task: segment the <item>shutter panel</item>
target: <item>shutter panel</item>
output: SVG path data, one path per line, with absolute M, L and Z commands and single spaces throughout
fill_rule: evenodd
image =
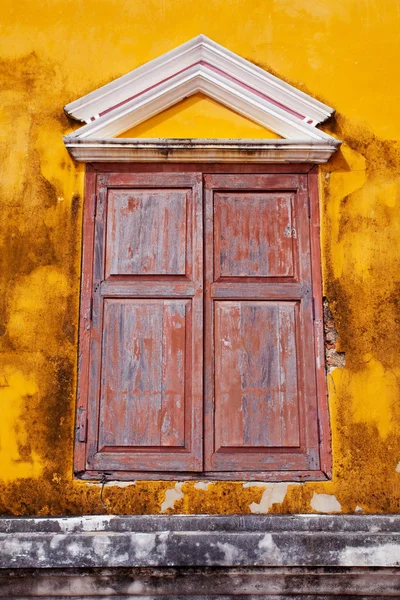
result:
M 160 471 L 194 471 L 202 469 L 202 308 L 203 304 L 201 174 L 147 174 L 105 173 L 98 175 L 93 278 L 93 319 L 91 335 L 88 419 L 87 469 L 91 471 Z
M 205 377 L 205 469 L 209 472 L 227 472 L 246 478 L 245 472 L 311 471 L 320 469 L 317 411 L 316 366 L 313 326 L 310 237 L 306 175 L 268 175 L 243 174 L 239 175 L 205 175 L 206 231 L 205 304 L 206 308 Z

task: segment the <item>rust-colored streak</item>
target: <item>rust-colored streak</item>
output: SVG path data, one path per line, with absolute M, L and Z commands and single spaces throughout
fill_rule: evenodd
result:
M 221 277 L 292 277 L 294 273 L 293 248 L 293 239 L 296 235 L 291 212 L 291 194 L 261 193 L 232 193 L 215 193 L 214 200 L 215 271 L 216 281 Z
M 107 219 L 108 223 L 107 236 L 106 275 L 184 275 L 186 259 L 186 190 L 162 190 L 110 190 L 108 197 Z

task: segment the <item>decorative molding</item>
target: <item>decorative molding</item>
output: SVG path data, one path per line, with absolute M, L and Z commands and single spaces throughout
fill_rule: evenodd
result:
M 291 114 L 286 110 L 260 97 L 257 91 L 250 89 L 218 73 L 213 72 L 208 66 L 201 63 L 181 72 L 127 101 L 114 107 L 79 129 L 76 133 L 81 139 L 99 137 L 104 138 L 116 136 L 174 105 L 180 101 L 198 92 L 203 93 L 231 109 L 284 137 L 294 139 L 308 137 L 312 139 L 329 139 L 328 135 L 320 131 L 305 121 Z
M 278 106 L 299 119 L 315 125 L 324 121 L 332 115 L 334 110 L 225 48 L 203 35 L 199 35 L 186 43 L 139 67 L 129 73 L 65 106 L 66 113 L 76 119 L 88 123 L 92 120 L 127 102 L 149 90 L 190 69 L 199 74 L 219 73 L 226 79 L 237 82 L 242 88 L 248 88 L 267 101 Z
M 299 141 L 285 140 L 264 140 L 178 139 L 106 139 L 82 140 L 69 136 L 64 140 L 65 144 L 73 158 L 80 162 L 158 162 L 162 161 L 169 162 L 236 163 L 240 162 L 253 163 L 325 163 L 338 148 L 340 141 L 332 138 L 328 140 Z
M 74 118 L 87 124 L 64 138 L 66 146 L 76 160 L 121 161 L 137 160 L 214 161 L 236 162 L 245 158 L 243 152 L 247 152 L 246 160 L 266 162 L 326 162 L 341 142 L 318 130 L 315 126 L 330 117 L 334 110 L 223 47 L 201 34 L 187 43 L 144 65 L 66 106 L 65 111 Z M 283 140 L 198 140 L 198 144 L 187 140 L 155 140 L 113 139 L 117 136 L 197 92 L 201 92 L 236 112 L 282 136 Z

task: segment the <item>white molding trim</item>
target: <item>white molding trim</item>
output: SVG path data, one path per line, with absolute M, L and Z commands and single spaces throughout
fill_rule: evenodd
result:
M 87 123 L 63 139 L 67 148 L 76 160 L 124 161 L 133 160 L 159 160 L 166 154 L 169 160 L 214 161 L 236 162 L 245 158 L 249 161 L 274 162 L 326 162 L 341 142 L 317 129 L 317 125 L 331 116 L 334 110 L 226 49 L 205 36 L 201 35 L 66 106 L 67 115 Z M 234 111 L 271 130 L 283 138 L 278 140 L 151 140 L 113 139 L 119 135 L 184 99 L 199 92 L 203 93 Z
M 233 80 L 258 92 L 259 96 L 276 103 L 289 113 L 297 113 L 297 118 L 315 125 L 324 121 L 332 115 L 334 110 L 267 72 L 254 64 L 232 52 L 203 35 L 199 35 L 186 43 L 139 67 L 127 74 L 65 106 L 66 113 L 75 119 L 88 123 L 97 116 L 141 94 L 183 71 L 195 66 L 209 67 L 222 73 L 225 77 Z
M 332 139 L 327 141 L 315 140 L 291 141 L 293 140 L 213 139 L 110 139 L 79 140 L 70 136 L 64 139 L 65 144 L 73 158 L 79 162 L 204 162 L 235 163 L 239 162 L 254 163 L 326 163 L 342 142 Z
M 149 90 L 98 118 L 77 130 L 75 135 L 81 139 L 89 139 L 114 137 L 159 113 L 187 97 L 199 92 L 203 93 L 231 109 L 288 139 L 308 138 L 315 139 L 329 139 L 328 135 L 285 111 L 259 97 L 255 91 L 249 90 L 213 71 L 204 65 L 197 65 L 174 76 L 170 79 Z

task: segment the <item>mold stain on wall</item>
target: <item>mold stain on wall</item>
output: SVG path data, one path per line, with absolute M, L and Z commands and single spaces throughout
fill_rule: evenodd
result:
M 72 18 L 69 3 L 59 0 L 57 13 L 36 15 L 35 3 L 22 3 L 27 19 L 17 28 L 15 8 L 4 11 L 5 27 L 0 49 L 2 79 L 0 91 L 1 226 L 0 363 L 0 514 L 5 515 L 55 515 L 107 513 L 133 514 L 160 513 L 250 513 L 252 509 L 277 513 L 305 513 L 340 507 L 342 512 L 400 512 L 400 362 L 400 131 L 394 121 L 394 89 L 389 95 L 370 85 L 373 76 L 382 81 L 384 66 L 367 49 L 382 40 L 390 55 L 389 41 L 396 38 L 394 15 L 388 7 L 373 18 L 376 3 L 367 0 L 370 16 L 329 0 L 324 0 L 314 15 L 305 0 L 289 3 L 235 1 L 235 9 L 217 0 L 191 2 L 190 19 L 183 14 L 181 1 L 171 0 L 164 9 L 154 3 L 111 2 L 112 7 L 89 2 Z M 340 111 L 323 129 L 344 141 L 341 149 L 320 172 L 324 291 L 337 329 L 336 351 L 345 353 L 346 365 L 327 374 L 334 460 L 333 481 L 287 485 L 285 492 L 268 484 L 243 486 L 242 482 L 182 483 L 176 491 L 174 482 L 142 481 L 126 487 L 107 482 L 100 501 L 101 486 L 72 480 L 77 357 L 83 182 L 83 167 L 72 163 L 63 145 L 61 137 L 76 126 L 63 115 L 61 106 L 201 32 L 331 105 Z M 348 47 L 342 44 L 347 22 L 359 16 L 361 26 L 350 34 Z M 216 136 L 228 137 L 227 120 L 215 118 Z M 184 137 L 187 118 L 176 121 L 176 137 Z M 381 107 L 384 94 L 386 117 L 393 127 L 382 121 Z M 303 53 L 298 53 L 298 38 L 305 39 Z M 190 135 L 202 136 L 192 121 Z M 155 35 L 151 45 L 145 32 L 150 29 Z M 82 36 L 76 34 L 76 19 L 80 20 Z M 368 93 L 361 103 L 358 87 Z M 166 35 L 174 21 L 180 26 Z M 208 102 L 207 110 L 220 113 Z M 154 125 L 162 132 L 161 118 Z M 242 126 L 237 119 L 235 136 Z

